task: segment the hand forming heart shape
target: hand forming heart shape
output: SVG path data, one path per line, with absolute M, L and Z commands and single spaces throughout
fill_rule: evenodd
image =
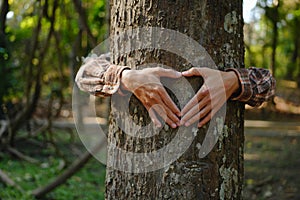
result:
M 132 92 L 142 103 L 148 111 L 152 120 L 156 126 L 161 127 L 162 125 L 158 118 L 158 115 L 165 120 L 165 122 L 173 128 L 184 125 L 185 126 L 189 126 L 194 123 L 198 122 L 198 127 L 201 127 L 209 121 L 228 99 L 234 93 L 238 92 L 240 85 L 238 78 L 234 71 L 225 72 L 208 68 L 192 68 L 181 73 L 171 69 L 166 69 L 159 67 L 149 68 L 139 70 L 123 70 L 121 78 L 121 90 L 126 90 Z M 176 79 L 182 77 L 200 76 L 204 79 L 204 83 L 193 98 L 187 103 L 181 111 L 177 107 L 168 94 L 164 87 L 161 83 L 160 78 L 164 77 Z

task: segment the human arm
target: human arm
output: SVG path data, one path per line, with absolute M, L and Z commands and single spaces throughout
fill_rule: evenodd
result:
M 79 88 L 84 91 L 96 96 L 109 96 L 118 92 L 122 94 L 124 91 L 128 91 L 134 94 L 142 103 L 147 109 L 152 120 L 158 126 L 162 126 L 157 117 L 157 114 L 164 119 L 171 127 L 176 128 L 180 123 L 178 116 L 180 115 L 180 111 L 170 98 L 166 91 L 160 82 L 160 77 L 178 78 L 181 77 L 181 73 L 172 70 L 160 68 L 159 67 L 140 70 L 130 70 L 130 68 L 126 66 L 112 65 L 109 60 L 109 54 L 104 54 L 102 55 L 88 58 L 78 72 L 75 80 Z
M 185 77 L 194 76 L 202 76 L 204 80 L 204 84 L 203 85 L 192 99 L 182 110 L 182 114 L 181 125 L 189 126 L 191 124 L 199 120 L 198 126 L 200 127 L 207 123 L 228 99 L 237 100 L 253 106 L 258 106 L 272 97 L 275 92 L 275 80 L 268 70 L 252 67 L 248 69 L 229 69 L 225 72 L 215 70 L 207 68 L 193 68 L 182 73 Z

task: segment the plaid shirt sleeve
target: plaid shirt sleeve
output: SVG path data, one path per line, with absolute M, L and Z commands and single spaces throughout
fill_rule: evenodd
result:
M 83 91 L 88 92 L 96 96 L 109 96 L 113 94 L 119 90 L 120 84 L 120 78 L 121 74 L 124 69 L 130 69 L 126 66 L 121 66 L 110 64 L 110 53 L 106 54 L 103 54 L 99 56 L 92 56 L 85 59 L 84 63 L 79 70 L 76 76 L 75 81 L 78 87 Z
M 241 86 L 241 90 L 239 95 L 235 95 L 230 99 L 234 100 L 237 100 L 245 103 L 251 106 L 260 106 L 263 102 L 267 101 L 272 97 L 274 96 L 275 92 L 275 88 L 276 82 L 274 78 L 271 74 L 269 70 L 260 68 L 250 67 L 249 69 L 239 68 L 241 69 L 237 69 L 231 68 L 226 70 L 229 71 L 233 71 L 237 74 L 240 81 Z

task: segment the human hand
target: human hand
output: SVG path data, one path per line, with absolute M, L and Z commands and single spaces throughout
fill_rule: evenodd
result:
M 209 121 L 214 115 L 223 105 L 231 95 L 239 89 L 239 81 L 237 76 L 234 71 L 224 72 L 208 68 L 192 68 L 188 70 L 181 73 L 186 77 L 196 76 L 200 76 L 204 78 L 204 83 L 193 98 L 189 101 L 181 111 L 182 118 L 180 124 L 183 125 L 188 126 L 198 121 L 198 127 L 201 127 Z
M 180 72 L 175 71 L 171 69 L 166 69 L 159 67 L 153 68 L 148 68 L 140 70 L 123 70 L 121 78 L 121 89 L 129 91 L 133 93 L 142 103 L 147 110 L 152 120 L 156 126 L 160 127 L 162 126 L 157 116 L 158 115 L 164 119 L 167 124 L 174 128 L 180 125 L 180 121 L 179 117 L 181 113 L 177 106 L 175 104 L 170 97 L 161 83 L 160 80 L 161 77 L 175 78 L 179 78 L 182 76 Z

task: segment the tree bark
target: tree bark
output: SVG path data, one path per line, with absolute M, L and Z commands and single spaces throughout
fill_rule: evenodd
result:
M 124 121 L 118 122 L 117 118 L 124 119 L 124 112 L 111 113 L 111 117 L 108 138 L 108 163 L 123 162 L 122 157 L 113 151 L 118 147 L 128 152 L 149 152 L 162 148 L 167 144 L 178 134 L 182 134 L 182 140 L 186 135 L 197 134 L 189 148 L 174 162 L 154 171 L 137 173 L 126 172 L 108 165 L 106 179 L 106 199 L 242 199 L 243 169 L 243 145 L 244 139 L 243 128 L 244 106 L 238 102 L 227 102 L 226 120 L 222 121 L 212 123 L 221 127 L 221 135 L 212 151 L 204 158 L 199 158 L 199 144 L 203 143 L 203 139 L 208 133 L 208 126 L 195 131 L 183 128 L 178 133 L 178 129 L 172 129 L 165 125 L 158 135 L 148 138 L 141 139 L 130 136 L 119 127 L 119 123 L 123 123 L 128 127 L 134 129 L 134 124 Z M 220 1 L 199 1 L 147 0 L 141 1 L 129 0 L 125 1 L 111 0 L 111 36 L 117 35 L 126 29 L 141 27 L 161 27 L 181 32 L 194 39 L 205 48 L 220 70 L 231 67 L 239 68 L 244 67 L 243 27 L 242 10 L 242 1 L 232 1 L 228 0 Z M 122 47 L 124 43 L 120 40 L 111 43 L 112 60 L 115 64 L 128 65 L 134 68 L 140 68 L 140 65 L 151 63 L 158 63 L 173 67 L 176 71 L 183 71 L 193 66 L 186 60 L 173 53 L 158 49 L 142 49 L 122 55 L 116 56 L 115 52 Z M 137 125 L 146 126 L 151 121 L 146 111 L 137 99 L 130 98 L 129 110 L 132 119 Z M 200 87 L 200 79 L 191 79 L 190 82 L 196 90 Z M 119 108 L 117 104 L 112 103 L 112 110 Z M 151 132 L 150 128 L 144 130 Z M 154 34 L 153 37 L 161 37 Z M 128 162 L 134 163 L 134 159 Z M 120 104 L 125 103 L 120 100 Z M 220 129 L 216 127 L 212 130 Z

